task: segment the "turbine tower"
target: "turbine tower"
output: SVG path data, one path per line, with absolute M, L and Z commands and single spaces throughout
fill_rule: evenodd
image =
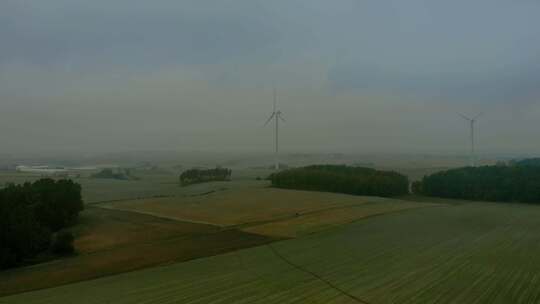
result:
M 273 94 L 273 111 L 271 115 L 268 119 L 265 124 L 266 127 L 270 121 L 274 120 L 275 126 L 274 137 L 275 141 L 274 162 L 274 166 L 275 170 L 279 170 L 279 124 L 280 120 L 284 122 L 285 122 L 284 118 L 282 117 L 282 113 L 281 111 L 277 109 L 277 93 L 275 88 L 274 87 Z
M 475 145 L 475 129 L 476 123 L 478 119 L 482 114 L 483 113 L 479 114 L 473 118 L 468 117 L 462 114 L 459 114 L 462 118 L 469 122 L 470 126 L 470 137 L 471 143 L 470 160 L 470 164 L 471 168 L 476 166 Z

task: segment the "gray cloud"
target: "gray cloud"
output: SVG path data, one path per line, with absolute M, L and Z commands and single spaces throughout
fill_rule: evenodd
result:
M 88 1 L 76 0 L 3 0 L 0 4 L 0 127 L 5 130 L 4 141 L 13 151 L 47 146 L 88 149 L 213 147 L 228 148 L 254 147 L 264 149 L 271 145 L 270 130 L 257 128 L 268 113 L 273 85 L 279 87 L 281 104 L 289 119 L 283 145 L 292 149 L 344 149 L 389 148 L 411 150 L 418 146 L 427 149 L 461 149 L 463 142 L 461 126 L 454 116 L 455 111 L 478 112 L 490 105 L 494 113 L 484 119 L 484 149 L 501 151 L 539 148 L 530 143 L 528 130 L 534 127 L 539 113 L 540 84 L 540 20 L 540 3 L 533 1 L 476 0 L 340 1 L 314 0 L 185 0 L 181 1 L 103 0 Z M 492 134 L 507 134 L 503 141 Z
M 434 98 L 454 102 L 466 102 L 475 101 L 487 103 L 498 103 L 502 102 L 521 103 L 539 102 L 540 93 L 540 67 L 528 66 L 519 68 L 503 69 L 496 71 L 473 73 L 463 71 L 450 73 L 444 71 L 415 73 L 402 71 L 386 71 L 379 69 L 375 66 L 337 66 L 329 71 L 329 86 L 334 92 L 349 91 L 359 93 L 363 91 L 378 92 L 390 92 L 425 98 Z
M 78 1 L 69 2 L 54 0 L 44 4 L 37 1 L 29 1 L 8 5 L 3 11 L 6 16 L 12 16 L 6 20 L 2 40 L 6 41 L 0 57 L 0 63 L 16 60 L 39 64 L 56 64 L 68 61 L 95 64 L 155 65 L 164 64 L 211 64 L 229 60 L 245 59 L 259 52 L 265 52 L 278 38 L 271 24 L 266 23 L 264 12 L 246 1 L 237 2 L 248 10 L 243 13 L 220 2 L 190 1 L 177 2 L 107 1 L 100 0 L 89 3 Z

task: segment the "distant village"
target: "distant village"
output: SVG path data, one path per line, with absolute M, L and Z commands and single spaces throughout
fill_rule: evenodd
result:
M 65 177 L 79 178 L 83 172 L 94 171 L 99 168 L 93 167 L 72 167 L 74 168 L 59 166 L 51 166 L 47 165 L 33 166 L 20 165 L 15 168 L 16 172 L 39 174 L 45 177 L 56 177 L 67 178 Z

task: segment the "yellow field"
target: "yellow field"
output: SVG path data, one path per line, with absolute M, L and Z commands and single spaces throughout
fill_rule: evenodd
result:
M 183 198 L 163 198 L 125 201 L 100 204 L 102 208 L 124 210 L 171 219 L 197 223 L 202 223 L 227 227 L 234 227 L 242 230 L 265 235 L 283 237 L 292 237 L 321 230 L 348 223 L 365 217 L 408 209 L 429 206 L 430 204 L 403 201 L 392 199 L 355 196 L 331 193 L 288 190 L 263 187 L 228 190 L 203 196 Z

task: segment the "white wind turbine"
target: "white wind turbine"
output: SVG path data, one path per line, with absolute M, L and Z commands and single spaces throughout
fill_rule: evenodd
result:
M 482 113 L 480 114 L 479 114 L 473 118 L 468 117 L 462 114 L 459 114 L 462 118 L 469 122 L 470 126 L 470 138 L 471 142 L 470 161 L 470 166 L 472 167 L 476 166 L 475 145 L 475 129 L 476 123 L 479 117 L 483 115 L 483 113 Z
M 274 87 L 273 94 L 273 111 L 271 115 L 268 119 L 265 124 L 266 127 L 270 121 L 274 120 L 275 124 L 275 132 L 274 136 L 275 142 L 274 166 L 275 170 L 279 170 L 279 122 L 280 120 L 284 122 L 285 122 L 284 118 L 282 117 L 282 113 L 281 111 L 277 109 L 277 101 L 276 90 Z

